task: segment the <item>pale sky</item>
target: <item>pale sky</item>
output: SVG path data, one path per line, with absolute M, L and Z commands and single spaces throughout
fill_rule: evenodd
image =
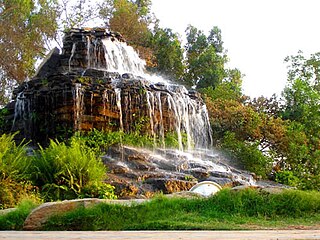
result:
M 230 59 L 230 67 L 236 67 L 245 75 L 243 83 L 243 90 L 245 94 L 254 97 L 263 95 L 268 97 L 275 93 L 279 96 L 286 83 L 286 66 L 284 63 L 284 58 L 289 55 L 293 55 L 297 54 L 298 50 L 302 50 L 308 57 L 310 53 L 320 52 L 320 0 L 195 0 L 152 0 L 152 10 L 160 21 L 161 27 L 167 27 L 183 36 L 185 30 L 188 24 L 191 24 L 207 33 L 213 26 L 217 26 L 221 29 L 224 46 L 228 51 L 228 55 Z

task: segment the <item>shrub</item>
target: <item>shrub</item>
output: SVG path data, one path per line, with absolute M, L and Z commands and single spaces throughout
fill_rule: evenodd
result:
M 38 193 L 37 188 L 31 185 L 31 183 L 25 181 L 23 182 L 18 182 L 13 180 L 9 178 L 0 181 L 0 209 L 3 209 L 15 207 L 16 205 L 24 199 L 31 199 L 35 201 L 36 202 L 41 202 L 40 196 Z
M 28 180 L 30 175 L 27 172 L 30 162 L 27 156 L 26 151 L 26 145 L 22 143 L 20 145 L 16 145 L 15 141 L 13 139 L 15 135 L 8 135 L 4 134 L 0 136 L 0 209 L 14 207 L 22 198 L 29 197 L 38 198 L 36 189 L 32 186 Z
M 287 185 L 296 187 L 297 185 L 298 187 L 299 179 L 299 178 L 293 175 L 295 174 L 291 171 L 279 171 L 281 172 L 277 172 L 276 175 L 275 180 L 280 183 Z
M 246 170 L 251 171 L 265 178 L 269 172 L 270 173 L 271 169 L 271 165 L 272 159 L 264 155 L 259 149 L 257 144 L 247 143 L 240 141 L 235 138 L 235 134 L 230 132 L 226 132 L 223 140 L 222 147 L 225 150 L 233 157 L 239 160 L 244 166 Z
M 72 138 L 70 146 L 60 142 L 51 140 L 50 145 L 45 149 L 40 147 L 39 151 L 35 152 L 30 170 L 32 174 L 32 180 L 35 186 L 39 187 L 45 200 L 49 200 L 70 199 L 82 196 L 84 189 L 85 189 L 104 180 L 106 169 L 102 162 L 97 158 L 94 151 L 85 146 L 81 140 L 77 138 Z M 109 188 L 110 196 L 112 195 L 111 190 Z
M 15 134 L 11 135 L 3 134 L 0 138 L 0 180 L 4 180 L 9 177 L 13 180 L 17 181 L 24 180 L 28 178 L 26 170 L 30 163 L 27 158 L 26 150 L 26 146 L 23 142 L 19 145 L 16 145 L 14 138 Z
M 86 198 L 97 197 L 103 199 L 116 199 L 116 195 L 114 193 L 114 187 L 109 184 L 108 184 L 101 182 L 94 182 L 94 183 L 86 185 L 83 189 L 81 197 Z

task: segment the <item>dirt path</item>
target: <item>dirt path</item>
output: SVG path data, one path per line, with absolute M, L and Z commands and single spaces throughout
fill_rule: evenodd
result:
M 228 240 L 237 239 L 246 239 L 250 240 L 257 239 L 277 239 L 281 240 L 286 239 L 320 239 L 320 230 L 271 230 L 273 231 L 265 230 L 260 230 L 258 231 L 118 231 L 99 231 L 95 232 L 83 231 L 84 232 L 74 231 L 70 232 L 64 231 L 51 232 L 37 231 L 32 232 L 30 231 L 6 231 L 0 232 L 0 239 L 17 240 L 44 240 L 49 239 L 51 240 L 58 239 L 79 240 L 84 239 L 89 240 L 106 239 L 111 240 L 122 239 L 161 239 L 165 240 L 176 239 L 202 239 L 224 239 Z

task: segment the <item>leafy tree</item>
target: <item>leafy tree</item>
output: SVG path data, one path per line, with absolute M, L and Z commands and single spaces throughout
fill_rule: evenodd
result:
M 319 90 L 320 78 L 320 52 L 312 54 L 311 55 L 309 59 L 307 59 L 304 55 L 302 51 L 298 51 L 298 55 L 292 55 L 285 58 L 285 61 L 288 65 L 288 82 L 291 83 L 296 80 L 299 79 L 303 81 L 307 81 L 317 89 Z
M 268 113 L 265 109 L 269 109 L 269 106 L 260 109 L 255 108 L 253 103 L 239 92 L 232 82 L 224 81 L 214 89 L 211 87 L 201 90 L 205 95 L 206 104 L 209 112 L 215 146 L 220 147 L 236 158 L 245 166 L 247 170 L 253 171 L 261 176 L 266 177 L 271 173 L 271 166 L 272 161 L 279 161 L 284 159 L 288 154 L 288 146 L 289 142 L 287 136 L 287 123 L 278 117 Z
M 186 60 L 187 70 L 185 74 L 184 79 L 185 83 L 190 86 L 195 86 L 198 88 L 204 88 L 210 86 L 214 88 L 221 83 L 226 76 L 226 72 L 224 66 L 227 61 L 227 57 L 223 53 L 223 43 L 221 40 L 221 32 L 216 26 L 211 30 L 208 38 L 204 33 L 193 26 L 189 25 L 187 29 L 186 28 L 187 43 L 185 47 L 186 51 Z
M 0 56 L 0 66 L 6 76 L 10 79 L 14 79 L 20 82 L 31 76 L 34 72 L 34 64 L 38 57 L 42 57 L 46 51 L 45 46 L 46 41 L 52 39 L 55 35 L 57 27 L 56 21 L 57 13 L 57 5 L 55 0 L 38 1 L 32 0 L 1 0 L 0 3 Z
M 270 98 L 269 98 L 262 96 L 253 99 L 247 102 L 246 104 L 254 109 L 256 112 L 263 113 L 267 114 L 268 116 L 279 117 L 281 113 L 282 109 L 282 105 L 280 105 L 280 101 L 274 93 Z
M 142 18 L 147 22 L 152 20 L 152 17 L 150 13 L 152 4 L 151 0 L 131 0 L 131 2 L 135 4 L 138 8 L 138 13 L 141 18 Z
M 109 18 L 109 25 L 112 30 L 120 32 L 125 38 L 129 44 L 133 45 L 137 45 L 144 46 L 147 40 L 150 35 L 150 31 L 149 31 L 147 22 L 143 20 L 141 15 L 140 15 L 143 11 L 139 7 L 139 6 L 132 2 L 127 0 L 113 0 L 111 4 L 112 10 L 107 13 L 110 15 L 102 15 L 106 13 L 102 11 L 101 13 L 103 18 Z
M 183 50 L 180 42 L 178 38 L 177 34 L 173 33 L 171 29 L 165 28 L 166 29 L 158 28 L 155 33 L 153 37 L 153 44 L 152 44 L 154 51 L 154 55 L 156 59 L 156 70 L 166 75 L 175 79 L 181 79 L 183 75 L 184 71 L 183 56 Z
M 0 0 L 0 85 L 0 105 L 5 104 L 9 98 L 9 89 L 18 82 L 20 83 L 29 77 L 34 73 L 36 60 L 44 56 L 46 50 L 45 46 L 48 40 L 53 39 L 56 33 L 57 25 L 56 21 L 57 15 L 57 4 L 55 0 L 44 0 L 40 1 L 34 0 Z
M 291 85 L 286 87 L 283 93 L 286 102 L 285 107 L 283 114 L 283 118 L 299 122 L 304 125 L 307 132 L 315 137 L 320 138 L 320 102 L 320 92 L 310 85 L 309 81 L 304 81 L 300 79 L 296 79 Z
M 287 134 L 288 147 L 286 153 L 286 157 L 283 161 L 281 167 L 283 171 L 292 171 L 294 175 L 300 179 L 299 187 L 306 189 L 320 189 L 320 180 L 319 176 L 320 172 L 320 111 L 319 72 L 319 53 L 314 54 L 308 59 L 303 56 L 302 52 L 298 52 L 299 55 L 287 57 L 285 61 L 289 64 L 288 69 L 288 83 L 283 92 L 283 96 L 285 101 L 283 108 L 282 115 L 284 119 L 288 120 Z
M 209 35 L 207 39 L 209 44 L 213 46 L 214 46 L 216 52 L 219 53 L 223 53 L 224 48 L 223 47 L 223 43 L 222 39 L 221 30 L 216 26 L 215 26 L 210 30 Z

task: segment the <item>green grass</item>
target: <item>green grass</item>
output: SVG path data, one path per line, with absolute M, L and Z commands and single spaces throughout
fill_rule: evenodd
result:
M 25 220 L 29 214 L 37 205 L 34 201 L 30 200 L 23 200 L 17 207 L 16 209 L 6 214 L 2 215 L 0 215 L 0 230 L 22 230 L 23 225 Z
M 237 192 L 226 189 L 221 191 L 216 195 L 207 199 L 188 199 L 159 197 L 149 202 L 129 207 L 120 205 L 100 204 L 90 208 L 81 208 L 63 215 L 53 216 L 48 222 L 45 227 L 46 230 L 217 230 L 286 228 L 294 226 L 313 226 L 320 223 L 320 192 L 305 192 L 293 190 L 288 190 L 278 194 L 272 194 L 260 192 L 253 190 L 245 190 Z

